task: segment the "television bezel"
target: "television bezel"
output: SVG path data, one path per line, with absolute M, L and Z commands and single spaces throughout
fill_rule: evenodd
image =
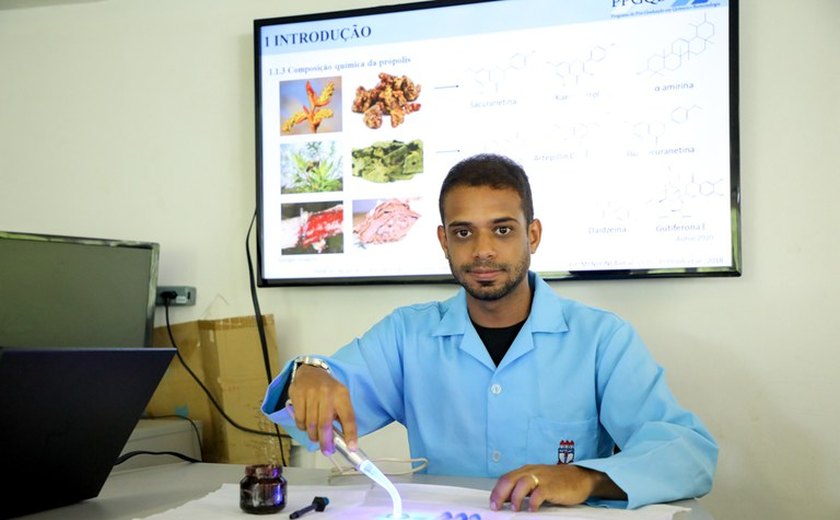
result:
M 455 278 L 450 274 L 429 275 L 343 276 L 320 277 L 268 278 L 264 276 L 263 223 L 263 187 L 262 74 L 260 31 L 263 27 L 314 21 L 327 20 L 400 12 L 434 9 L 465 5 L 497 2 L 503 0 L 424 0 L 415 2 L 255 19 L 253 23 L 253 42 L 255 105 L 256 183 L 256 236 L 257 262 L 256 279 L 258 287 L 374 285 L 455 283 Z M 539 271 L 540 276 L 550 281 L 603 280 L 716 277 L 740 277 L 742 273 L 742 246 L 740 162 L 739 73 L 739 0 L 728 0 L 726 4 L 728 16 L 729 134 L 730 188 L 729 192 L 731 236 L 731 262 L 729 266 L 593 270 Z

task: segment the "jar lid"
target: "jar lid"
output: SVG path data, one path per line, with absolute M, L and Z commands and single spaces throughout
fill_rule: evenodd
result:
M 282 474 L 282 466 L 275 464 L 252 464 L 245 467 L 245 474 L 249 476 L 255 476 L 258 478 L 275 478 Z

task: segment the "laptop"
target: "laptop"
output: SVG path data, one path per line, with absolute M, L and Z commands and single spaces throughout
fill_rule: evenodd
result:
M 68 505 L 98 496 L 115 463 L 163 376 L 176 350 L 171 348 L 0 348 L 0 483 L 0 519 L 6 519 Z

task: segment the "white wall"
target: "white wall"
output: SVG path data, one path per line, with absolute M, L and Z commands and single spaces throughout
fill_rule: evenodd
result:
M 253 19 L 372 5 L 375 1 L 161 0 L 0 1 L 0 229 L 158 241 L 162 247 L 159 283 L 197 286 L 198 305 L 172 310 L 173 322 L 252 314 L 244 243 L 255 201 L 252 38 Z M 553 284 L 562 294 L 617 311 L 637 326 L 668 373 L 674 392 L 706 421 L 722 446 L 714 491 L 702 501 L 718 519 L 840 518 L 838 367 L 840 363 L 840 335 L 837 331 L 840 245 L 840 165 L 836 148 L 840 145 L 840 2 L 829 0 L 803 2 L 745 0 L 741 7 L 741 109 L 744 276 L 734 279 L 567 282 Z M 329 352 L 370 325 L 396 305 L 448 296 L 452 285 L 260 289 L 262 311 L 275 315 L 283 358 L 306 352 Z M 362 443 L 368 451 L 404 454 L 399 430 Z

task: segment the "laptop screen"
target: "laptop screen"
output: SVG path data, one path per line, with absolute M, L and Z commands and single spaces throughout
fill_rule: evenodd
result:
M 174 355 L 175 349 L 153 348 L 96 348 L 86 349 L 64 348 L 0 348 L 0 470 L 0 478 L 5 484 L 0 487 L 0 518 L 5 519 L 63 506 L 97 496 Z

